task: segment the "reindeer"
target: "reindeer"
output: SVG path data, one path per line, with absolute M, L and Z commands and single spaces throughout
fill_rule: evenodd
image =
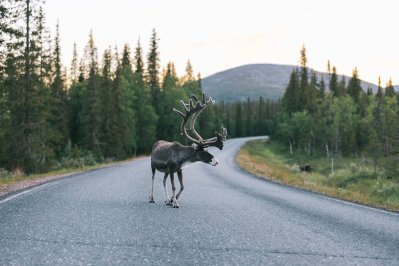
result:
M 182 100 L 180 102 L 184 109 L 185 113 L 173 108 L 173 110 L 182 116 L 183 120 L 181 124 L 181 135 L 184 135 L 189 141 L 193 143 L 191 146 L 184 146 L 177 142 L 169 142 L 161 140 L 154 144 L 151 155 L 152 182 L 152 186 L 150 198 L 150 203 L 155 203 L 154 196 L 154 182 L 156 169 L 164 174 L 163 183 L 165 195 L 165 204 L 173 206 L 175 208 L 179 208 L 177 200 L 184 189 L 183 180 L 182 169 L 185 165 L 200 161 L 215 166 L 219 163 L 217 159 L 207 151 L 207 147 L 214 146 L 222 150 L 223 148 L 223 143 L 226 139 L 227 134 L 227 130 L 222 127 L 220 133 L 215 132 L 216 136 L 212 138 L 204 140 L 195 129 L 195 122 L 200 113 L 209 105 L 215 103 L 210 96 L 208 100 L 205 100 L 205 95 L 203 92 L 201 102 L 195 95 L 191 95 L 191 98 L 187 104 Z M 166 182 L 169 174 L 170 176 L 173 194 L 170 201 L 166 187 Z M 177 173 L 178 178 L 180 185 L 180 189 L 176 196 L 176 189 L 174 181 L 174 173 Z M 186 124 L 190 119 L 189 128 L 186 128 Z M 188 131 L 194 135 L 188 134 Z

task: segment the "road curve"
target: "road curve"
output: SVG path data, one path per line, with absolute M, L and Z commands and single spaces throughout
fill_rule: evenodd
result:
M 340 201 L 312 193 L 287 187 L 253 177 L 239 169 L 234 162 L 235 155 L 241 145 L 251 138 L 228 140 L 223 151 L 211 150 L 221 163 L 215 167 L 199 163 L 191 165 L 184 170 L 185 189 L 179 201 L 180 210 L 163 205 L 162 176 L 159 172 L 156 179 L 156 204 L 148 204 L 148 198 L 151 186 L 151 172 L 148 158 L 55 181 L 7 198 L 0 198 L 0 265 L 79 265 L 83 264 L 110 265 L 261 265 L 399 265 L 399 218 L 398 214 Z

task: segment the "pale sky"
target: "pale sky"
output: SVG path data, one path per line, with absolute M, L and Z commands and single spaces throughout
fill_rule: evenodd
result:
M 399 84 L 399 1 L 394 0 L 235 0 L 53 0 L 46 0 L 45 9 L 48 24 L 53 31 L 59 19 L 63 61 L 69 67 L 72 55 L 73 42 L 77 44 L 80 57 L 88 40 L 89 31 L 93 30 L 96 45 L 99 49 L 100 60 L 105 47 L 118 45 L 121 49 L 124 43 L 128 43 L 134 49 L 140 36 L 142 46 L 146 55 L 152 30 L 155 27 L 159 37 L 159 48 L 162 66 L 166 66 L 168 61 L 174 61 L 179 75 L 183 75 L 186 63 L 189 58 L 196 72 L 201 72 L 203 77 L 234 67 L 246 64 L 259 63 L 298 64 L 300 49 L 304 43 L 307 50 L 309 67 L 326 72 L 327 59 L 336 66 L 339 74 L 351 75 L 353 67 L 357 67 L 361 79 L 374 83 L 381 77 L 383 84 L 392 76 L 394 84 Z

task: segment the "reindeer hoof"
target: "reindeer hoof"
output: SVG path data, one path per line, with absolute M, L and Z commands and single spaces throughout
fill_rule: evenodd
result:
M 179 208 L 179 205 L 173 205 L 173 208 Z
M 150 199 L 149 202 L 150 203 L 155 203 L 155 200 L 154 199 Z
M 170 206 L 172 206 L 172 202 L 170 201 L 165 201 L 165 205 Z

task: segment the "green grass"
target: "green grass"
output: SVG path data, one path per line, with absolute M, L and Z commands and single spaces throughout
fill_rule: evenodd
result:
M 308 156 L 297 153 L 290 155 L 288 149 L 283 145 L 275 142 L 257 141 L 248 142 L 239 152 L 236 160 L 241 167 L 254 174 L 292 186 L 309 190 L 350 201 L 397 211 L 399 210 L 399 177 L 389 178 L 384 177 L 386 171 L 380 168 L 375 175 L 371 160 L 357 158 L 334 158 L 334 172 L 331 171 L 331 158 L 326 158 L 326 155 L 314 156 Z M 312 171 L 308 173 L 299 171 L 299 165 L 304 165 L 306 164 L 311 165 Z

